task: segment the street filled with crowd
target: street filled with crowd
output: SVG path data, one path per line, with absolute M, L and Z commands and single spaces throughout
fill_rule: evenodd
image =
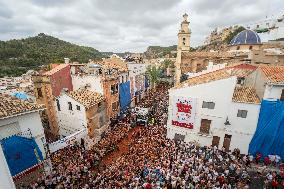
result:
M 141 100 L 137 106 L 147 108 L 149 108 L 148 121 L 147 125 L 141 126 L 135 122 L 135 115 L 131 110 L 108 129 L 103 135 L 100 141 L 92 147 L 87 149 L 83 141 L 80 143 L 65 148 L 51 154 L 52 170 L 50 174 L 39 179 L 31 184 L 28 188 L 49 188 L 60 189 L 66 188 L 75 189 L 79 188 L 86 189 L 162 189 L 241 189 L 284 188 L 284 172 L 281 168 L 281 160 L 277 157 L 266 158 L 264 162 L 261 162 L 260 154 L 255 158 L 251 156 L 240 154 L 237 149 L 232 152 L 226 152 L 224 148 L 220 149 L 210 146 L 199 146 L 198 144 L 172 140 L 166 138 L 166 128 L 168 100 L 168 85 L 160 85 L 154 90 L 148 91 L 146 96 Z

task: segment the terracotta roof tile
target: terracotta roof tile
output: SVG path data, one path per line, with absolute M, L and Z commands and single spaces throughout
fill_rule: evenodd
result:
M 19 114 L 36 110 L 39 110 L 44 108 L 44 106 L 32 103 L 25 101 L 20 100 L 9 95 L 0 94 L 0 119 L 3 118 L 16 115 Z
M 69 64 L 59 64 L 59 65 L 55 67 L 49 71 L 48 71 L 42 74 L 48 76 L 52 75 L 57 72 L 64 68 L 69 66 Z
M 90 91 L 85 89 L 78 89 L 80 90 L 71 91 L 68 95 L 75 100 L 82 104 L 87 108 L 88 108 L 104 100 L 103 96 L 99 93 Z
M 108 69 L 110 68 L 114 68 L 118 69 L 119 72 L 127 72 L 128 70 L 127 63 L 123 61 L 119 58 L 114 57 L 112 58 L 105 59 L 101 62 L 98 63 L 101 64 L 104 68 Z
M 256 104 L 260 104 L 260 100 L 256 93 L 255 89 L 251 87 L 240 86 L 236 86 L 238 87 L 235 87 L 232 100 L 233 102 L 246 103 Z
M 196 85 L 206 83 L 213 81 L 219 80 L 231 77 L 232 76 L 241 77 L 245 77 L 247 76 L 254 71 L 258 67 L 251 65 L 243 64 L 239 64 L 236 66 L 230 66 L 226 67 L 223 69 L 218 70 L 204 74 L 194 77 L 190 78 L 186 81 L 183 82 L 174 88 L 183 88 L 181 87 Z
M 192 86 L 200 84 L 207 83 L 213 81 L 224 79 L 231 77 L 231 75 L 228 70 L 224 69 L 220 69 L 222 70 L 219 70 L 211 72 L 194 77 L 191 78 L 181 83 L 175 87 L 173 88 L 182 88 L 188 86 Z
M 284 84 L 284 66 L 260 66 L 260 68 L 265 75 L 267 79 L 268 79 L 270 83 L 279 84 Z

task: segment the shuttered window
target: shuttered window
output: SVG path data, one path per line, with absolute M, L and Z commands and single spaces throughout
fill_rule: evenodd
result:
M 209 102 L 203 101 L 202 108 L 213 109 L 215 108 L 215 103 L 213 102 Z
M 200 133 L 206 134 L 209 134 L 211 122 L 211 120 L 203 119 L 201 120 Z
M 238 110 L 237 117 L 246 118 L 247 116 L 247 110 Z

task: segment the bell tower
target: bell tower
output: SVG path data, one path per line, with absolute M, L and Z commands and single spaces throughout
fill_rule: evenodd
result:
M 188 16 L 186 13 L 183 16 L 183 20 L 181 23 L 181 27 L 178 33 L 178 37 L 177 54 L 175 68 L 175 85 L 179 84 L 180 83 L 181 73 L 181 60 L 182 52 L 189 52 L 190 50 L 190 37 L 191 33 L 189 29 L 189 25 Z
M 190 49 L 190 37 L 191 33 L 189 29 L 188 15 L 185 13 L 183 16 L 183 21 L 181 23 L 181 27 L 178 34 L 178 49 L 181 49 L 183 51 L 189 51 Z

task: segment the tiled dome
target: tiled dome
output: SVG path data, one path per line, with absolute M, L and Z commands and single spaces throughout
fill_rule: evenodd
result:
M 230 45 L 234 45 L 247 44 L 247 45 L 260 44 L 261 42 L 260 38 L 257 33 L 251 30 L 245 30 L 239 33 L 231 40 Z

